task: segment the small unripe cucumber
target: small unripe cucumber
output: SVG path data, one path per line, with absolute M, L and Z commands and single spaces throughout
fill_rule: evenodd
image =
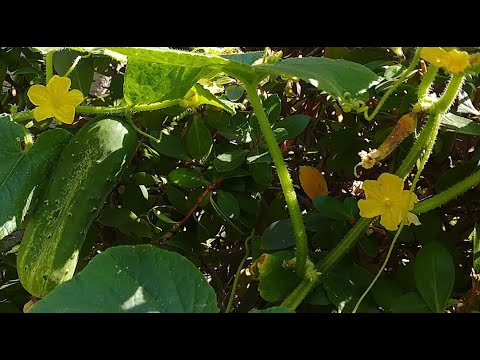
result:
M 138 139 L 134 130 L 131 126 L 119 120 L 111 118 L 106 118 L 98 120 L 91 121 L 80 129 L 63 151 L 42 197 L 25 230 L 24 237 L 19 248 L 17 260 L 17 269 L 21 283 L 27 291 L 41 299 L 59 284 L 72 278 L 78 261 L 78 255 L 92 221 L 96 218 L 106 198 L 118 181 L 122 171 L 134 155 Z

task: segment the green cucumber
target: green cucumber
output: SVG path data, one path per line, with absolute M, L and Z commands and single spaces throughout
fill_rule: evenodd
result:
M 138 141 L 135 131 L 130 125 L 114 118 L 105 118 L 99 120 L 91 121 L 80 129 L 63 151 L 42 197 L 25 230 L 25 234 L 18 251 L 17 268 L 20 280 L 25 289 L 37 298 L 42 298 L 59 284 L 72 278 L 77 264 L 79 253 L 91 223 L 98 215 L 107 197 L 118 181 L 123 170 L 133 157 Z

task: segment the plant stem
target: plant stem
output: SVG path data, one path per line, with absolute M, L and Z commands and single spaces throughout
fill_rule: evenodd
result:
M 288 297 L 283 301 L 281 305 L 290 309 L 290 310 L 294 310 L 300 305 L 303 300 L 308 294 L 317 282 L 320 275 L 315 268 L 314 264 L 310 261 L 308 261 L 306 267 L 306 271 L 305 276 L 300 283 Z
M 80 106 L 76 107 L 76 113 L 85 114 L 101 115 L 104 114 L 123 114 L 140 112 L 145 111 L 152 111 L 161 109 L 169 107 L 178 104 L 180 100 L 166 100 L 166 101 L 148 104 L 142 104 L 131 106 L 124 105 L 122 106 L 103 107 L 85 106 Z M 12 113 L 12 118 L 17 122 L 21 122 L 33 119 L 33 110 L 31 110 L 13 114 Z
M 46 53 L 46 84 L 48 84 L 48 83 L 53 76 L 53 56 L 55 51 L 53 50 Z
M 409 66 L 403 73 L 401 77 L 396 81 L 392 87 L 388 89 L 379 102 L 377 106 L 371 115 L 368 115 L 368 108 L 364 113 L 364 117 L 369 121 L 373 119 L 378 113 L 388 98 L 395 90 L 400 84 L 404 82 L 407 77 L 411 72 L 418 62 L 420 57 L 420 53 L 422 49 L 420 46 L 416 50 L 413 58 Z
M 436 195 L 417 204 L 412 211 L 413 213 L 418 214 L 424 213 L 441 206 L 451 200 L 457 197 L 480 183 L 480 172 L 479 170 L 465 179 L 446 190 L 437 195 Z
M 427 97 L 429 89 L 435 78 L 438 72 L 439 69 L 440 68 L 430 64 L 419 86 L 418 91 L 418 100 L 420 101 L 425 98 Z
M 316 267 L 322 276 L 330 270 L 347 252 L 355 243 L 357 239 L 373 221 L 375 218 L 360 218 L 355 225 L 346 235 L 336 247 L 326 255 L 326 256 Z
M 241 271 L 248 257 L 250 252 L 249 245 L 249 240 L 253 237 L 255 232 L 255 228 L 254 228 L 249 236 L 246 238 L 245 243 L 245 254 L 240 263 L 237 269 L 234 281 L 230 295 L 228 304 L 226 309 L 226 313 L 230 313 L 231 312 L 233 307 L 233 303 L 235 296 L 238 283 L 240 276 Z
M 283 191 L 291 219 L 296 240 L 296 272 L 299 277 L 303 277 L 305 272 L 306 264 L 308 257 L 308 246 L 306 233 L 300 209 L 290 176 L 274 135 L 258 94 L 255 85 L 250 85 L 244 84 L 253 109 L 256 115 L 277 171 Z

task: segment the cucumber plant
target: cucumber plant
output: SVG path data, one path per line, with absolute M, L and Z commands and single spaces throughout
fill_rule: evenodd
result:
M 14 146 L 17 163 L 0 163 L 0 175 L 5 177 L 0 194 L 16 201 L 1 210 L 0 266 L 3 276 L 0 288 L 0 310 L 10 311 L 171 312 L 287 312 L 300 311 L 333 312 L 476 311 L 478 307 L 478 239 L 473 195 L 459 213 L 457 198 L 480 183 L 477 165 L 477 96 L 478 80 L 477 49 L 407 48 L 326 48 L 312 56 L 283 58 L 282 52 L 264 51 L 244 52 L 238 48 L 193 48 L 183 51 L 164 48 L 64 48 L 0 48 L 0 65 L 4 66 L 7 83 L 0 126 L 15 128 L 0 146 L 0 155 L 7 159 Z M 382 173 L 396 174 L 419 200 L 409 215 L 417 225 L 406 226 L 404 218 L 395 234 L 375 217 L 361 217 L 357 203 L 363 197 L 362 182 L 379 178 Z M 51 81 L 71 84 L 72 95 L 44 91 L 53 88 Z M 395 135 L 405 118 L 415 119 L 399 139 Z M 24 84 L 20 99 L 11 96 L 13 84 Z M 74 109 L 74 120 L 59 111 L 62 104 Z M 315 176 L 299 178 L 299 170 L 308 167 Z M 434 166 L 452 178 L 448 181 L 440 177 Z M 322 194 L 313 196 L 311 190 L 322 186 Z M 38 94 L 57 99 L 45 102 Z M 85 298 L 84 288 L 96 296 Z

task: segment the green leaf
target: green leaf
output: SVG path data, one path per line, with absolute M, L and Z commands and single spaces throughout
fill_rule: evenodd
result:
M 213 160 L 213 164 L 218 172 L 225 172 L 233 170 L 240 166 L 244 162 L 246 155 L 246 151 L 239 149 L 226 152 L 219 155 Z
M 359 298 L 370 284 L 373 279 L 373 275 L 363 268 L 355 264 L 348 264 L 344 262 L 338 265 L 328 273 L 325 276 L 322 281 L 330 301 L 337 306 L 339 312 L 351 312 Z M 369 301 L 371 304 L 371 294 L 369 294 L 363 301 L 359 308 L 359 312 L 370 311 Z
M 217 203 L 222 212 L 231 220 L 236 219 L 240 214 L 240 209 L 239 204 L 236 198 L 231 193 L 224 191 L 218 191 L 217 196 Z
M 474 115 L 479 116 L 480 112 L 476 109 L 471 100 L 468 94 L 465 90 L 461 89 L 460 89 L 458 93 L 458 97 L 459 105 L 456 110 L 461 113 L 465 113 Z
M 80 90 L 84 96 L 88 96 L 90 91 L 91 85 L 93 81 L 94 71 L 94 64 L 93 56 L 83 58 L 82 57 L 72 72 L 68 76 L 72 81 L 71 88 Z M 68 71 L 76 59 L 81 54 L 80 52 L 66 49 L 55 52 L 53 58 L 53 65 L 57 73 L 62 77 Z
M 271 155 L 270 155 L 268 147 L 266 144 L 260 144 L 256 146 L 248 153 L 246 160 L 248 164 L 265 162 L 263 163 L 271 163 L 272 161 Z
M 393 302 L 398 298 L 404 294 L 404 290 L 395 282 L 389 279 L 382 277 L 380 277 L 371 290 L 372 295 L 376 303 L 380 306 L 385 310 L 387 310 L 391 308 Z
M 339 220 L 354 220 L 354 215 L 352 217 L 351 208 L 347 202 L 346 206 L 337 199 L 330 196 L 326 195 L 324 196 L 318 196 L 313 200 L 313 204 L 318 211 L 319 214 L 324 217 Z
M 210 132 L 206 126 L 204 125 L 203 121 L 200 117 L 194 116 L 190 124 L 186 137 L 186 142 L 187 148 L 190 154 L 197 160 L 204 162 L 209 156 L 213 146 L 213 141 Z
M 282 120 L 275 124 L 274 129 L 282 128 L 286 130 L 288 134 L 287 139 L 292 139 L 296 137 L 302 133 L 310 121 L 310 117 L 306 115 L 292 115 Z
M 473 270 L 474 268 L 476 274 L 480 274 L 480 229 L 477 223 L 475 223 L 474 228 L 472 235 L 473 245 Z
M 393 300 L 391 306 L 390 311 L 396 313 L 431 313 L 431 310 L 423 300 L 421 296 L 416 292 L 409 292 Z
M 180 168 L 176 169 L 169 173 L 169 179 L 176 185 L 181 186 L 187 188 L 192 188 L 210 184 L 201 174 L 199 174 L 196 170 L 188 168 Z
M 232 117 L 230 121 L 231 121 L 230 125 L 228 128 L 220 130 L 218 133 L 224 137 L 229 140 L 235 140 L 239 143 L 248 143 L 252 141 L 252 128 L 249 122 L 245 116 L 240 113 L 238 113 Z
M 213 197 L 209 197 L 210 202 L 213 208 L 217 213 L 219 215 L 234 229 L 239 233 L 243 235 L 243 232 L 231 221 L 229 216 L 223 212 L 221 208 L 216 203 L 213 199 Z M 204 218 L 203 216 L 202 219 Z
M 258 289 L 262 298 L 270 302 L 274 302 L 282 300 L 297 286 L 300 280 L 292 269 L 286 268 L 283 265 L 285 261 L 291 260 L 294 256 L 293 252 L 289 250 L 284 250 L 269 254 L 263 254 L 258 260 L 257 264 L 260 276 L 258 278 L 260 282 Z
M 441 121 L 441 125 L 446 128 L 450 131 L 455 131 L 453 132 L 469 135 L 480 136 L 480 124 L 474 121 L 451 113 L 446 113 L 443 117 Z
M 268 186 L 270 185 L 273 179 L 272 169 L 270 165 L 267 163 L 261 162 L 263 163 L 253 163 L 249 165 L 250 173 L 251 171 L 251 176 L 256 183 L 261 185 Z
M 268 250 L 279 250 L 289 248 L 295 244 L 295 237 L 291 220 L 290 218 L 286 218 L 288 219 L 283 219 L 270 224 L 264 232 L 261 245 L 262 248 Z
M 256 67 L 272 73 L 298 77 L 318 88 L 336 97 L 344 97 L 344 92 L 349 92 L 353 98 L 357 97 L 362 94 L 366 94 L 368 88 L 372 86 L 378 78 L 376 74 L 363 65 L 341 59 L 334 59 L 314 57 L 307 57 L 303 58 L 291 58 L 279 61 L 274 64 L 267 64 L 257 65 Z
M 191 159 L 186 150 L 184 146 L 178 136 L 170 135 L 164 134 L 166 133 L 161 133 L 160 142 L 156 142 L 150 139 L 150 144 L 155 150 L 161 154 L 178 159 L 186 161 L 192 160 Z
M 153 235 L 148 223 L 142 219 L 139 218 L 136 214 L 129 210 L 124 208 L 111 208 L 107 207 L 102 210 L 99 215 L 97 221 L 106 226 L 118 228 L 121 232 L 127 235 L 135 235 L 141 237 L 148 238 L 152 238 Z
M 72 136 L 68 131 L 61 129 L 51 129 L 39 135 L 32 147 L 26 151 L 22 147 L 22 142 L 28 131 L 22 126 L 11 120 L 9 115 L 1 115 L 0 120 L 0 235 L 0 240 L 14 231 L 20 226 L 33 200 L 38 194 L 41 187 L 53 168 L 65 145 L 71 140 Z
M 223 129 L 227 128 L 230 124 L 230 118 L 225 112 L 221 111 L 209 110 L 211 111 L 208 111 L 204 118 L 207 125 L 215 129 Z
M 216 302 L 215 293 L 199 270 L 186 258 L 174 252 L 162 250 L 150 245 L 140 245 L 136 246 L 115 246 L 98 255 L 77 275 L 70 281 L 63 283 L 36 304 L 30 308 L 29 313 L 47 313 L 51 312 L 118 313 L 128 312 L 141 313 L 153 312 L 170 313 L 214 313 L 219 312 Z
M 149 62 L 133 57 L 129 57 L 127 68 L 125 75 L 124 90 L 125 99 L 128 105 L 145 104 L 170 100 L 179 100 L 183 98 L 196 82 L 210 72 L 209 68 L 203 68 L 187 66 L 181 66 L 166 64 Z
M 305 301 L 308 303 L 312 305 L 318 306 L 322 306 L 331 304 L 331 302 L 328 297 L 327 293 L 323 285 L 321 283 L 316 286 L 314 290 L 312 290 L 306 298 Z
M 448 251 L 441 245 L 435 242 L 430 242 L 419 251 L 415 259 L 414 266 L 416 287 L 425 302 L 433 312 L 443 312 L 450 297 L 455 279 L 455 268 L 452 257 Z
M 232 116 L 235 112 L 235 108 L 233 103 L 229 101 L 221 99 L 217 97 L 204 88 L 199 84 L 195 84 L 192 89 L 197 93 L 198 97 L 195 103 L 195 106 L 204 105 L 210 105 L 228 111 Z
M 149 49 L 135 48 L 109 48 L 105 53 L 116 58 L 122 58 L 118 54 L 126 55 L 128 62 L 125 83 L 125 98 L 129 104 L 147 103 L 168 100 L 181 99 L 196 82 L 202 78 L 210 77 L 223 71 L 235 76 L 240 76 L 243 81 L 252 82 L 265 74 L 265 73 L 237 60 L 247 58 L 237 56 L 223 57 L 215 55 L 194 53 L 164 48 Z
M 230 85 L 232 86 L 227 86 L 225 89 L 225 93 L 227 97 L 230 101 L 237 101 L 242 97 L 244 93 L 244 89 L 242 87 L 234 85 Z
M 281 111 L 281 100 L 278 94 L 272 94 L 263 102 L 263 106 L 268 117 L 269 123 L 273 124 L 277 121 L 280 115 Z
M 186 198 L 184 193 L 171 184 L 169 183 L 166 187 L 167 196 L 168 200 L 171 204 L 173 206 L 178 210 L 183 213 L 187 212 L 189 209 L 186 203 Z
M 288 308 L 281 306 L 276 306 L 266 309 L 262 310 L 256 309 L 248 312 L 251 313 L 295 313 L 295 311 L 291 310 Z

